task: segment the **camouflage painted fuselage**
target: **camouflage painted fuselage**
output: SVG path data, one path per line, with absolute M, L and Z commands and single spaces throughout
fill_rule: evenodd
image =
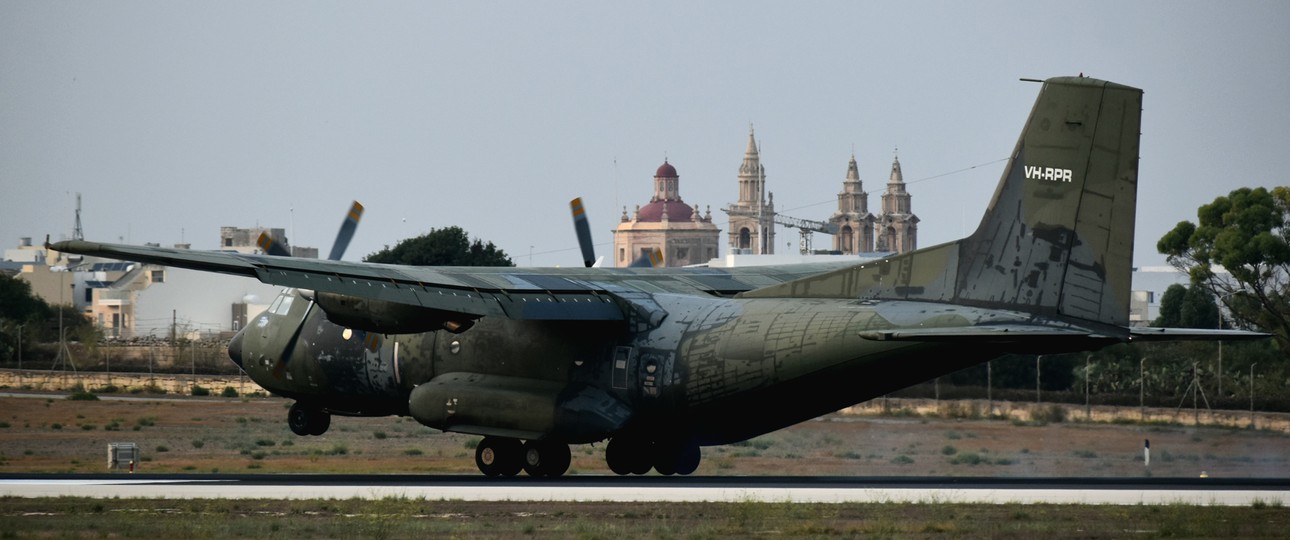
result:
M 383 336 L 374 350 L 367 336 L 329 323 L 320 310 L 311 309 L 285 368 L 274 370 L 291 334 L 286 331 L 308 308 L 300 296 L 284 314 L 262 314 L 241 343 L 243 365 L 252 378 L 267 389 L 341 415 L 409 415 L 436 429 L 490 435 L 554 439 L 576 443 L 595 442 L 625 430 L 683 438 L 707 445 L 739 441 L 824 414 L 995 357 L 1005 349 L 877 340 L 861 336 L 891 329 L 962 327 L 992 323 L 1035 322 L 1029 314 L 923 302 L 816 299 L 741 299 L 659 294 L 651 298 L 667 316 L 631 330 L 622 322 L 514 321 L 486 318 L 461 335 L 443 331 Z M 1050 350 L 1064 349 L 1057 341 L 1046 346 Z

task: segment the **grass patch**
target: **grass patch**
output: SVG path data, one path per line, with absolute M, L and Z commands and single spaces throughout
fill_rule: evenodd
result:
M 727 503 L 587 502 L 543 503 L 537 512 L 530 501 L 477 502 L 394 498 L 375 500 L 177 500 L 56 498 L 6 499 L 6 513 L 0 520 L 0 531 L 13 532 L 4 537 L 97 538 L 101 537 L 354 538 L 460 538 L 501 537 L 638 539 L 643 538 L 709 539 L 762 537 L 777 538 L 936 538 L 1043 537 L 1053 540 L 1118 537 L 1227 539 L 1232 538 L 1276 538 L 1281 531 L 1275 526 L 1290 517 L 1290 511 L 1270 505 L 1243 507 L 1170 505 L 1133 507 L 1130 518 L 1121 506 L 986 504 L 822 504 L 750 501 Z M 254 461 L 243 466 L 254 471 L 263 465 Z

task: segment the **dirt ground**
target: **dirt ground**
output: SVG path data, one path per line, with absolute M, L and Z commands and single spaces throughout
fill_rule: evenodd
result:
M 1290 435 L 1275 430 L 1162 424 L 1089 423 L 1070 420 L 1043 423 L 1008 419 L 953 419 L 922 415 L 902 407 L 897 414 L 881 415 L 871 408 L 830 415 L 735 445 L 704 448 L 700 475 L 865 475 L 1169 477 L 1290 477 Z M 142 451 L 141 472 L 355 472 L 374 473 L 476 473 L 472 452 L 478 437 L 436 432 L 408 418 L 334 418 L 330 432 L 320 437 L 296 437 L 285 424 L 288 400 L 269 398 L 196 398 L 166 397 L 128 400 L 73 401 L 60 394 L 0 398 L 0 472 L 106 472 L 108 443 L 134 442 Z M 575 446 L 570 474 L 609 474 L 603 462 L 604 444 Z M 1150 439 L 1151 465 L 1144 463 L 1143 443 Z

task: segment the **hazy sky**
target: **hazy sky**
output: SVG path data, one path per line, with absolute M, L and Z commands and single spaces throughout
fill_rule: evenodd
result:
M 623 207 L 649 202 L 653 172 L 666 156 L 679 171 L 684 200 L 712 208 L 725 240 L 726 216 L 717 209 L 737 198 L 737 172 L 752 122 L 778 209 L 798 218 L 825 219 L 833 210 L 853 150 L 875 211 L 897 146 L 924 247 L 961 237 L 976 227 L 1040 86 L 1017 79 L 1084 74 L 1145 89 L 1135 263 L 1163 264 L 1154 243 L 1180 220 L 1195 218 L 1196 207 L 1241 186 L 1275 186 L 1290 169 L 1290 7 L 1288 2 L 441 2 L 37 2 L 0 1 L 0 247 L 14 247 L 20 237 L 68 236 L 73 226 L 74 192 L 82 192 L 84 234 L 91 240 L 217 248 L 219 226 L 288 227 L 294 244 L 317 246 L 325 254 L 352 198 L 368 209 L 346 259 L 352 260 L 433 227 L 456 225 L 503 248 L 519 265 L 579 265 L 567 202 L 582 195 L 604 254 Z M 796 231 L 780 229 L 778 250 L 797 243 Z

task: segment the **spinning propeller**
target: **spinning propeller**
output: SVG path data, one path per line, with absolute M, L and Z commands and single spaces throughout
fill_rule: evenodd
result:
M 327 260 L 339 261 L 347 248 L 355 232 L 364 210 L 363 205 L 354 200 L 341 226 Z M 303 295 L 310 300 L 308 305 L 282 353 L 281 357 L 274 368 L 273 375 L 277 378 L 281 378 L 294 351 L 304 324 L 316 303 L 312 295 Z M 275 241 L 267 232 L 261 234 L 257 243 L 268 255 L 291 256 L 286 248 Z M 380 334 L 369 334 L 358 329 L 356 333 L 368 349 L 374 351 L 379 348 L 381 341 Z
M 596 257 L 590 231 L 589 224 L 581 198 L 576 198 L 569 202 L 573 218 L 575 231 L 586 267 L 598 267 L 603 260 Z M 649 248 L 646 252 L 642 253 L 640 257 L 634 260 L 628 267 L 637 268 L 660 267 L 663 262 L 663 255 L 661 250 L 657 248 Z

